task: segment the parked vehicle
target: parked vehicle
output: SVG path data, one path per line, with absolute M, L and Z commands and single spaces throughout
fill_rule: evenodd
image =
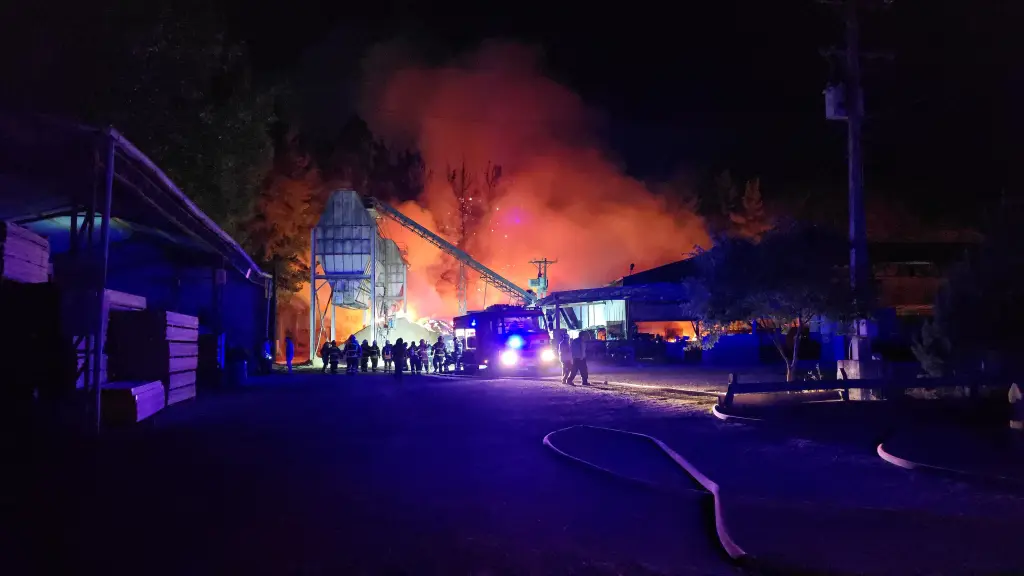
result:
M 548 330 L 547 322 L 541 310 L 516 306 L 494 305 L 483 311 L 472 312 L 454 319 L 455 336 L 464 343 L 462 362 L 467 373 L 483 370 L 507 373 L 542 369 L 557 366 L 557 359 Z

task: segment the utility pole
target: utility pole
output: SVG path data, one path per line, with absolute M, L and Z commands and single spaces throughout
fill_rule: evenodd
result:
M 848 175 L 849 233 L 851 245 L 850 261 L 852 293 L 856 303 L 861 303 L 869 286 L 871 275 L 867 252 L 866 230 L 863 193 L 864 181 L 862 147 L 863 108 L 861 86 L 859 26 L 857 0 L 845 0 L 846 38 L 846 90 L 848 137 Z M 852 339 L 850 349 L 850 360 L 870 360 L 870 345 L 864 324 L 858 317 Z
M 841 4 L 845 23 L 844 82 L 840 91 L 830 86 L 826 91 L 826 114 L 829 119 L 846 121 L 847 127 L 848 181 L 848 229 L 850 245 L 850 283 L 855 305 L 863 312 L 864 307 L 870 300 L 873 276 L 868 255 L 864 201 L 864 181 L 862 135 L 864 115 L 861 62 L 859 11 L 865 0 L 843 0 L 842 2 L 826 1 L 820 2 L 834 5 Z M 854 323 L 848 355 L 848 360 L 859 361 L 871 360 L 866 318 L 857 318 Z M 832 55 L 835 51 L 829 51 L 826 55 Z M 892 0 L 884 0 L 885 5 Z
M 529 280 L 529 287 L 536 291 L 538 299 L 546 296 L 548 285 L 548 266 L 557 263 L 557 260 L 549 260 L 545 257 L 538 260 L 531 260 L 529 263 L 537 266 L 538 272 L 537 278 Z
M 467 172 L 464 160 L 459 169 L 448 169 L 448 181 L 459 205 L 459 211 L 460 221 L 458 245 L 460 249 L 465 250 L 467 240 L 467 217 L 471 210 L 472 197 L 468 195 L 473 187 L 474 179 L 472 173 Z M 466 314 L 468 306 L 467 300 L 468 296 L 467 276 L 465 264 L 460 261 L 458 270 L 457 285 L 457 296 L 460 316 Z

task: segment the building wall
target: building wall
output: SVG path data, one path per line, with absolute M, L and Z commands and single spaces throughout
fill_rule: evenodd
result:
M 201 334 L 215 332 L 215 266 L 196 262 L 203 259 L 191 251 L 151 242 L 133 240 L 111 244 L 107 288 L 145 297 L 149 308 L 178 312 L 199 317 Z M 267 315 L 264 288 L 246 279 L 234 269 L 228 267 L 221 302 L 221 318 L 227 347 L 241 346 L 252 353 L 260 350 L 265 336 Z

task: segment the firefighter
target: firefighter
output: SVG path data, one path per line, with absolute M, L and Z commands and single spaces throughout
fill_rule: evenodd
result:
M 431 348 L 433 370 L 435 374 L 440 373 L 444 368 L 446 351 L 446 347 L 442 336 L 439 335 L 436 341 Z
M 393 357 L 393 347 L 389 340 L 386 340 L 383 348 L 382 353 L 384 368 L 383 367 L 384 373 L 390 373 L 392 369 Z
M 354 335 L 351 335 L 346 344 L 344 352 L 346 361 L 346 373 L 351 375 L 357 373 L 358 369 L 358 364 L 360 352 L 358 343 Z
M 576 373 L 579 373 L 582 378 L 582 385 L 589 385 L 588 375 L 589 377 L 586 355 L 586 342 L 588 333 L 582 331 L 577 338 L 571 341 L 570 346 L 572 357 L 572 369 L 569 375 L 567 384 L 573 385 Z
M 326 340 L 320 350 L 319 355 L 323 362 L 322 373 L 326 373 L 329 365 L 329 354 L 331 346 L 335 343 L 327 341 Z
M 558 354 L 562 369 L 562 384 L 569 384 L 569 376 L 572 370 L 573 364 L 570 339 L 567 331 L 561 332 L 561 339 L 558 346 Z
M 294 342 L 291 335 L 287 335 L 285 341 L 286 359 L 287 369 L 290 374 L 292 371 L 292 367 L 295 351 Z
M 393 348 L 392 352 L 394 360 L 394 367 L 395 377 L 397 380 L 401 380 L 402 374 L 406 369 L 406 359 L 408 352 L 407 346 L 402 338 L 398 338 Z
M 368 365 L 370 357 L 370 345 L 368 341 L 364 339 L 360 346 L 360 370 L 364 373 L 368 371 Z
M 452 354 L 453 362 L 453 369 L 456 373 L 460 370 L 462 358 L 462 346 L 460 338 L 456 337 L 453 343 L 453 350 Z
M 378 364 L 380 357 L 380 348 L 375 339 L 369 347 L 369 352 L 371 368 L 371 372 L 376 372 Z
M 417 349 L 418 361 L 417 375 L 423 372 L 430 373 L 430 362 L 429 358 L 430 350 L 430 346 L 425 341 L 425 339 L 420 339 Z
M 342 357 L 342 352 L 338 346 L 336 341 L 330 341 L 327 351 L 324 357 L 325 365 L 330 364 L 330 370 L 331 374 L 337 374 L 337 369 Z

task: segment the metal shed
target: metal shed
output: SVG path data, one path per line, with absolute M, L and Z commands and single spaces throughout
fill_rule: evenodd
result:
M 98 409 L 102 329 L 106 321 L 102 295 L 107 288 L 139 294 L 170 310 L 201 316 L 203 330 L 219 336 L 219 356 L 222 360 L 226 332 L 242 347 L 258 346 L 269 334 L 270 279 L 229 235 L 212 222 L 151 160 L 113 128 L 100 129 L 40 116 L 0 116 L 0 219 L 26 226 L 51 240 L 53 279 L 74 301 L 76 314 L 66 315 L 67 331 L 82 341 L 88 351 L 83 385 L 95 394 L 95 404 Z

